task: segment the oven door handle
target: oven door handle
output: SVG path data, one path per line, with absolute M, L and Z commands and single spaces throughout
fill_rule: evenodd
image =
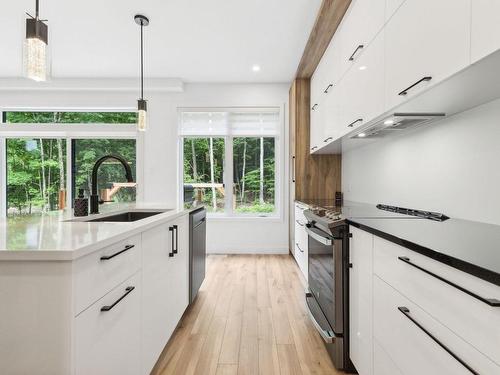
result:
M 331 331 L 325 331 L 317 321 L 310 309 L 309 305 L 306 300 L 307 311 L 310 319 L 313 324 L 325 343 L 334 343 L 336 337 L 334 333 Z M 310 297 L 314 298 L 311 293 L 306 293 L 306 298 Z
M 305 229 L 307 233 L 310 237 L 324 245 L 329 246 L 333 245 L 332 239 L 331 237 L 327 237 L 321 233 L 324 233 L 318 229 L 315 228 L 308 225 Z

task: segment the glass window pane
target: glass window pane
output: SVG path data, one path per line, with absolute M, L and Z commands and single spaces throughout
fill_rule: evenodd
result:
M 66 160 L 66 141 L 62 139 L 6 139 L 7 155 L 7 212 L 8 216 L 24 214 L 36 214 L 63 209 L 65 204 Z
M 275 138 L 271 137 L 238 137 L 233 139 L 233 162 L 234 168 L 233 205 L 235 212 L 244 213 L 271 213 L 275 211 Z
M 209 212 L 223 212 L 225 206 L 224 202 L 225 190 L 223 183 L 225 150 L 224 149 L 225 145 L 224 138 L 183 138 L 184 162 L 184 198 L 185 206 L 188 207 L 204 204 Z
M 75 196 L 79 189 L 84 189 L 90 196 L 91 186 L 91 175 L 94 164 L 101 157 L 107 155 L 115 155 L 122 156 L 129 164 L 132 170 L 134 181 L 136 180 L 136 141 L 133 139 L 74 139 L 72 143 L 74 157 L 72 162 L 73 168 L 73 195 Z M 112 200 L 116 202 L 134 202 L 136 198 L 136 187 L 119 187 L 113 183 L 127 182 L 124 169 L 120 162 L 110 159 L 102 164 L 99 169 L 98 178 L 98 186 L 100 197 L 104 200 Z
M 5 112 L 5 122 L 10 123 L 44 123 L 79 124 L 83 123 L 90 124 L 135 124 L 137 121 L 137 112 L 16 112 L 12 111 L 10 112 Z

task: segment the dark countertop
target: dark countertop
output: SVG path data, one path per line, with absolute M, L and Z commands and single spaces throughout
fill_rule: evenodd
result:
M 492 283 L 500 287 L 500 226 L 496 225 L 453 218 L 440 222 L 380 210 L 374 205 L 350 202 L 345 202 L 344 206 L 340 209 L 342 221 L 338 224 L 347 223 L 357 227 L 392 242 Z M 302 203 L 322 207 L 331 206 L 332 201 L 321 201 L 315 200 Z

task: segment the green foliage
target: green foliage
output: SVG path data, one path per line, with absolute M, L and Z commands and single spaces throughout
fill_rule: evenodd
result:
M 274 211 L 275 181 L 275 138 L 263 138 L 264 161 L 263 165 L 264 173 L 263 196 L 264 202 L 260 203 L 261 171 L 260 159 L 261 155 L 261 137 L 234 137 L 233 142 L 233 190 L 235 201 L 235 212 L 244 212 L 267 213 Z M 184 184 L 200 183 L 211 184 L 210 169 L 210 153 L 209 138 L 185 138 L 183 143 L 184 157 Z M 214 183 L 223 183 L 224 145 L 224 138 L 213 138 Z M 201 197 L 201 203 L 204 203 L 209 210 L 213 210 L 212 189 L 208 187 L 197 189 L 204 191 L 195 193 L 196 198 Z M 216 191 L 217 211 L 224 211 L 224 196 Z
M 63 123 L 67 124 L 84 123 L 107 124 L 133 124 L 137 122 L 137 116 L 136 112 L 6 112 L 6 123 Z
M 7 207 L 9 215 L 22 214 L 29 214 L 58 209 L 59 190 L 66 189 L 66 140 L 48 139 L 7 139 Z M 88 139 L 84 140 L 73 140 L 73 145 L 75 158 L 73 162 L 75 177 L 73 183 L 73 190 L 76 194 L 75 186 L 90 190 L 90 174 L 95 161 L 100 157 L 106 154 L 117 154 L 123 156 L 131 165 L 135 177 L 136 152 L 135 147 L 135 140 L 109 139 Z M 97 113 L 87 112 L 83 113 L 71 112 L 6 112 L 7 122 L 18 123 L 134 123 L 136 119 L 136 113 L 115 113 L 111 112 Z M 111 161 L 101 166 L 98 178 L 99 188 L 106 188 L 105 183 L 125 181 L 122 165 Z M 131 188 L 122 189 L 114 198 L 120 201 L 128 201 L 135 200 L 135 189 Z

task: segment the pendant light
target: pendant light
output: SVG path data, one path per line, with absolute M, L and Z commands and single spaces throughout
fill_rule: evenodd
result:
M 50 75 L 50 71 L 48 44 L 48 26 L 43 22 L 47 20 L 40 20 L 39 15 L 39 0 L 36 0 L 35 18 L 27 13 L 30 18 L 26 18 L 26 37 L 23 48 L 23 69 L 25 77 L 38 81 L 46 81 Z
M 143 36 L 143 27 L 149 25 L 149 19 L 143 15 L 137 14 L 134 18 L 135 21 L 140 27 L 140 85 L 141 97 L 138 101 L 138 131 L 145 131 L 147 126 L 147 102 L 144 98 L 144 69 Z

